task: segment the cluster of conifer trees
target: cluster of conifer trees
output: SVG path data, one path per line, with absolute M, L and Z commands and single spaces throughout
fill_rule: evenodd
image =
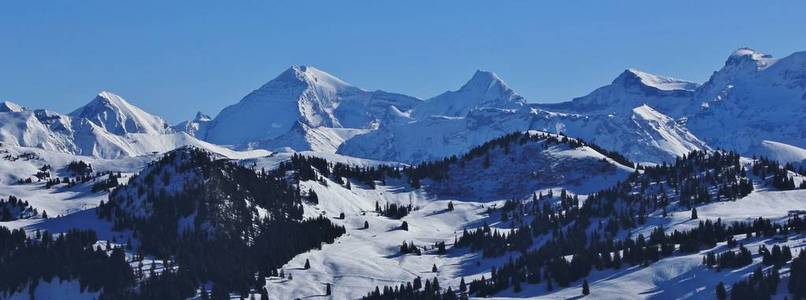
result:
M 364 300 L 390 300 L 413 299 L 446 300 L 467 299 L 467 295 L 463 293 L 458 293 L 450 287 L 444 290 L 441 287 L 437 278 L 430 280 L 426 279 L 424 285 L 420 277 L 416 277 L 413 281 L 397 286 L 384 286 L 383 289 L 376 287 L 375 290 L 363 297 Z
M 740 300 L 771 299 L 771 296 L 775 294 L 780 280 L 779 268 L 772 268 L 764 272 L 761 267 L 758 267 L 750 276 L 733 284 L 730 292 L 732 300 Z
M 799 254 L 796 258 L 792 260 L 790 267 L 788 288 L 794 299 L 802 299 L 806 298 L 806 251 L 801 250 Z
M 92 192 L 97 192 L 106 190 L 117 187 L 119 184 L 118 179 L 122 177 L 120 173 L 115 174 L 110 172 L 106 179 L 102 179 L 94 184 L 91 188 Z
M 0 222 L 13 221 L 22 218 L 31 218 L 39 215 L 39 211 L 35 208 L 31 207 L 28 202 L 11 195 L 6 199 L 8 200 L 0 199 Z M 47 218 L 47 213 L 43 210 L 42 215 L 43 218 Z
M 753 170 L 753 174 L 760 177 L 765 178 L 771 177 L 770 180 L 771 184 L 776 188 L 782 190 L 806 189 L 806 181 L 801 182 L 800 185 L 796 185 L 793 177 L 788 174 L 788 172 L 792 172 L 797 173 L 803 176 L 806 176 L 806 170 L 802 169 L 795 169 L 791 162 L 782 166 L 779 162 L 769 159 L 765 157 L 757 158 L 754 157 Z
M 73 230 L 54 236 L 47 232 L 37 232 L 29 238 L 22 229 L 12 230 L 0 226 L 0 298 L 17 292 L 34 291 L 41 280 L 49 282 L 55 280 L 62 281 L 77 280 L 82 291 L 102 291 L 108 298 L 116 298 L 128 293 L 134 281 L 133 273 L 126 260 L 123 249 L 118 248 L 107 250 L 92 247 L 97 240 L 95 232 Z
M 752 255 L 750 251 L 742 245 L 737 253 L 732 250 L 727 250 L 721 253 L 715 254 L 714 252 L 710 252 L 705 256 L 703 261 L 706 266 L 714 268 L 718 270 L 729 268 L 734 269 L 746 266 L 752 263 Z
M 332 163 L 323 158 L 294 154 L 289 161 L 281 163 L 277 170 L 288 171 L 292 170 L 295 171 L 295 178 L 299 181 L 315 180 L 322 181 L 320 177 L 329 178 L 339 184 L 350 186 L 349 179 L 355 180 L 364 184 L 370 188 L 375 188 L 377 181 L 385 182 L 386 177 L 401 178 L 402 168 L 394 166 L 381 165 L 377 166 L 363 166 L 340 163 Z
M 412 211 L 416 209 L 412 204 L 404 205 L 399 205 L 395 203 L 388 203 L 384 206 L 380 206 L 380 205 L 376 200 L 375 207 L 375 211 L 381 215 L 393 219 L 400 219 L 406 216 Z

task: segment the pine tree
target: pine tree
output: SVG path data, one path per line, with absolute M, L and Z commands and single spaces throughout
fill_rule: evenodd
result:
M 408 223 L 405 221 L 403 221 L 401 225 L 401 229 L 407 231 L 408 231 Z
M 584 295 L 588 295 L 590 294 L 589 285 L 587 279 L 584 279 L 582 285 L 582 294 Z
M 434 263 L 432 267 L 432 272 L 436 273 L 438 270 L 436 265 Z
M 691 218 L 692 220 L 697 219 L 698 219 L 698 216 L 696 208 L 692 208 L 691 211 Z
M 727 299 L 727 292 L 725 288 L 724 283 L 720 281 L 717 285 L 716 288 L 716 296 L 718 300 L 723 300 Z
M 310 264 L 309 259 L 306 259 L 305 264 L 304 262 L 304 266 L 303 268 L 307 270 L 308 269 L 310 269 Z
M 367 229 L 369 228 L 369 224 L 368 221 L 365 220 L 363 227 L 363 229 Z
M 467 290 L 467 287 L 463 276 L 460 281 L 459 288 L 460 292 L 464 292 L 463 293 Z

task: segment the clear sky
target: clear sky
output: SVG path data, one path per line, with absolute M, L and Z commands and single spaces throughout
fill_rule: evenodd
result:
M 426 98 L 460 86 L 478 69 L 494 71 L 531 102 L 557 102 L 580 96 L 608 83 L 627 67 L 702 82 L 723 64 L 730 52 L 745 45 L 780 57 L 806 48 L 806 1 L 208 1 L 81 1 L 5 1 L 0 4 L 0 99 L 14 101 L 30 107 L 69 112 L 92 99 L 101 89 L 116 92 L 131 102 L 174 123 L 189 118 L 198 110 L 213 115 L 294 64 L 313 65 L 367 90 L 381 89 Z

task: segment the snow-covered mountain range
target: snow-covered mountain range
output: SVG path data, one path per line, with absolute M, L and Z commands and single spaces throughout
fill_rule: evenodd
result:
M 625 70 L 608 85 L 568 102 L 545 104 L 530 104 L 493 72 L 478 71 L 461 88 L 424 100 L 380 91 L 368 92 L 312 67 L 292 67 L 236 104 L 226 108 L 202 130 L 192 129 L 186 132 L 213 143 L 233 145 L 241 149 L 290 147 L 297 150 L 315 150 L 373 159 L 409 162 L 418 162 L 460 153 L 490 138 L 509 132 L 533 129 L 566 134 L 595 142 L 611 150 L 623 153 L 635 161 L 656 163 L 669 160 L 693 150 L 719 148 L 736 150 L 746 155 L 758 154 L 773 155 L 769 150 L 761 151 L 766 142 L 781 143 L 800 149 L 806 146 L 802 114 L 805 100 L 803 52 L 799 52 L 779 60 L 753 50 L 743 48 L 730 55 L 724 66 L 703 84 L 652 74 L 634 69 Z
M 707 82 L 700 84 L 632 69 L 625 70 L 609 84 L 581 97 L 566 102 L 546 104 L 532 104 L 492 72 L 478 71 L 461 88 L 424 100 L 396 93 L 363 90 L 321 70 L 308 66 L 293 66 L 213 117 L 198 112 L 194 119 L 170 126 L 160 117 L 148 113 L 110 92 L 102 92 L 88 104 L 68 114 L 39 109 L 31 109 L 6 101 L 0 107 L 0 139 L 3 143 L 105 158 L 132 156 L 167 151 L 186 144 L 209 148 L 218 145 L 240 150 L 250 149 L 316 151 L 387 161 L 420 162 L 461 153 L 492 138 L 515 131 L 534 130 L 566 134 L 594 142 L 612 151 L 617 151 L 638 162 L 660 163 L 694 150 L 722 148 L 735 150 L 747 156 L 755 154 L 784 158 L 788 162 L 801 163 L 806 141 L 806 54 L 802 51 L 778 60 L 752 49 L 742 48 L 731 54 L 721 69 L 715 72 Z

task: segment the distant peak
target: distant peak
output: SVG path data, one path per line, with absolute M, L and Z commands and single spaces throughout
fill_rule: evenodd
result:
M 20 112 L 26 110 L 26 108 L 18 104 L 8 101 L 4 101 L 0 102 L 0 112 Z
M 111 92 L 105 90 L 98 93 L 95 99 L 90 103 L 95 102 L 108 103 L 112 104 L 116 106 L 127 106 L 130 104 L 120 96 Z
M 692 82 L 671 77 L 663 76 L 645 72 L 634 68 L 629 68 L 623 72 L 614 80 L 613 84 L 628 86 L 638 84 L 655 88 L 661 90 L 667 91 L 680 90 L 692 91 L 698 87 L 697 83 Z
M 773 56 L 768 54 L 763 53 L 747 47 L 743 47 L 738 49 L 731 54 L 727 60 L 725 64 L 727 66 L 742 65 L 747 63 L 751 63 L 759 68 L 763 68 L 771 64 L 774 60 Z
M 286 86 L 289 84 L 301 84 L 309 86 L 324 86 L 336 89 L 350 88 L 353 86 L 348 83 L 335 76 L 312 66 L 300 65 L 293 65 L 260 88 L 272 88 L 280 86 Z
M 77 109 L 69 114 L 72 118 L 89 122 L 114 134 L 119 135 L 130 133 L 160 133 L 164 132 L 168 126 L 161 118 L 150 114 L 135 106 L 129 103 L 120 96 L 108 91 L 102 91 L 87 104 Z
M 211 119 L 211 117 L 199 111 L 200 112 L 197 112 L 194 118 L 194 121 L 210 121 Z
M 481 89 L 486 90 L 497 84 L 506 87 L 506 85 L 500 77 L 496 74 L 492 72 L 488 71 L 481 70 L 477 70 L 469 81 L 461 88 L 462 90 L 471 89 Z
M 766 54 L 765 54 L 751 48 L 745 47 L 735 50 L 731 55 L 731 57 L 737 58 L 744 57 L 749 57 L 756 60 L 762 58 L 770 58 L 773 56 Z

